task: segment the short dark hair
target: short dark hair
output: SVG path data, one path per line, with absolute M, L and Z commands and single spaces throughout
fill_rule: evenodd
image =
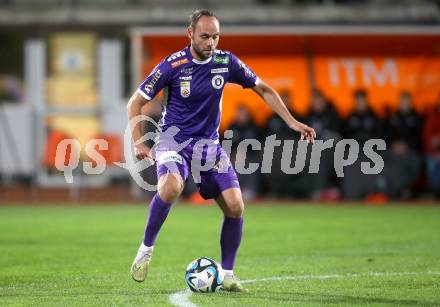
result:
M 354 97 L 357 99 L 367 98 L 368 94 L 367 96 L 367 91 L 363 89 L 357 89 L 354 93 Z
M 313 97 L 317 97 L 324 98 L 321 90 L 317 88 L 312 88 L 312 91 L 311 92 Z
M 405 90 L 400 93 L 400 98 L 405 98 L 412 99 L 412 95 L 409 91 Z
M 213 11 L 206 9 L 201 9 L 194 11 L 190 16 L 189 21 L 189 25 L 194 31 L 195 29 L 195 27 L 200 18 L 204 16 L 218 18 L 214 15 Z

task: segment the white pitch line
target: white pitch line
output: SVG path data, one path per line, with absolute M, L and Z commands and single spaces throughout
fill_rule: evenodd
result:
M 317 279 L 321 280 L 342 278 L 341 277 L 341 275 L 335 274 L 331 275 L 312 275 L 292 276 L 286 276 L 272 277 L 257 279 L 242 280 L 241 283 L 253 283 L 263 281 L 270 281 L 291 280 L 300 280 Z
M 440 275 L 440 272 L 430 271 L 425 272 L 380 272 L 358 273 L 339 274 L 321 275 L 309 275 L 287 276 L 278 276 L 265 278 L 244 280 L 240 281 L 243 283 L 250 283 L 270 281 L 295 280 L 321 280 L 334 279 L 349 278 L 366 277 L 370 276 L 374 277 L 387 276 L 400 276 L 423 275 Z M 192 303 L 191 303 L 189 299 L 192 293 L 189 289 L 185 289 L 187 290 L 180 291 L 170 295 L 169 299 L 172 305 L 180 307 L 199 307 Z
M 341 274 L 323 275 L 312 275 L 292 276 L 288 276 L 270 277 L 266 278 L 245 280 L 241 281 L 243 283 L 251 283 L 265 281 L 293 280 L 310 280 L 314 279 L 321 280 L 331 279 L 350 278 L 362 277 L 373 276 L 397 276 L 420 275 L 440 275 L 440 272 L 432 272 L 429 271 L 427 272 L 374 272 L 353 274 L 351 273 L 340 275 Z
M 198 307 L 198 306 L 190 302 L 189 297 L 190 297 L 192 293 L 191 290 L 187 289 L 186 290 L 180 291 L 171 295 L 170 294 L 169 300 L 172 305 L 182 307 Z

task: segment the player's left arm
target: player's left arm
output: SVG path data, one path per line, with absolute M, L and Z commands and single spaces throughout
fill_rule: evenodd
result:
M 271 109 L 274 111 L 283 119 L 290 128 L 300 133 L 301 135 L 301 140 L 306 140 L 309 142 L 313 143 L 316 137 L 316 133 L 314 129 L 300 122 L 294 118 L 285 105 L 277 92 L 271 87 L 266 83 L 259 78 L 256 84 L 252 89 L 271 107 Z

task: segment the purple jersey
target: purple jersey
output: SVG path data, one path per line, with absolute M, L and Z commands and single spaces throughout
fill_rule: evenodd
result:
M 255 86 L 258 78 L 247 66 L 234 55 L 227 51 L 215 50 L 213 56 L 203 61 L 199 61 L 193 58 L 188 47 L 168 57 L 158 64 L 138 88 L 138 92 L 146 99 L 151 100 L 164 88 L 164 96 L 162 117 L 160 125 L 163 132 L 174 126 L 181 130 L 174 136 L 176 141 L 184 141 L 190 138 L 197 139 L 218 139 L 218 131 L 221 115 L 221 105 L 224 86 L 227 82 L 239 84 L 244 88 L 250 88 Z

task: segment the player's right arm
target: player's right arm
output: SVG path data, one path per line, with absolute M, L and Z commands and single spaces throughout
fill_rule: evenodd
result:
M 131 97 L 127 105 L 127 109 L 128 119 L 131 131 L 135 154 L 136 158 L 140 160 L 143 159 L 150 159 L 153 164 L 154 160 L 150 154 L 150 148 L 141 141 L 142 135 L 141 125 L 142 121 L 137 121 L 136 125 L 134 120 L 136 117 L 141 115 L 141 108 L 150 100 L 144 98 L 137 90 Z
M 150 148 L 142 142 L 142 136 L 141 121 L 136 120 L 136 117 L 142 115 L 141 111 L 143 106 L 154 98 L 168 83 L 171 73 L 171 67 L 168 61 L 164 60 L 158 65 L 154 69 L 140 85 L 127 104 L 127 111 L 136 157 L 139 159 L 149 159 L 153 162 L 153 158 L 150 152 Z
M 305 140 L 313 144 L 316 137 L 316 133 L 314 129 L 305 124 L 300 122 L 294 118 L 287 108 L 277 92 L 265 82 L 259 79 L 254 87 L 252 88 L 271 108 L 274 111 L 281 117 L 292 130 L 299 132 L 301 136 L 301 140 Z

